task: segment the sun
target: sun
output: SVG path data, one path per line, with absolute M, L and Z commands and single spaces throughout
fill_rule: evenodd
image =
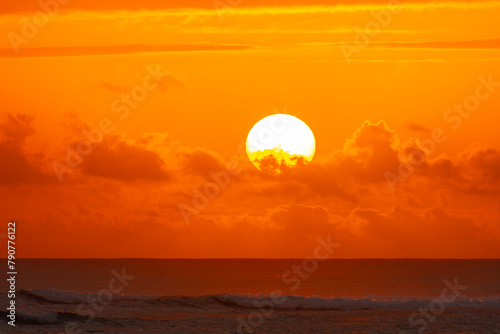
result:
M 315 154 L 316 148 L 316 142 L 312 131 L 305 123 L 296 117 L 286 114 L 275 114 L 266 117 L 257 122 L 249 132 L 246 143 L 246 149 L 248 157 L 254 166 L 261 171 L 274 175 L 278 175 L 308 165 L 312 160 Z

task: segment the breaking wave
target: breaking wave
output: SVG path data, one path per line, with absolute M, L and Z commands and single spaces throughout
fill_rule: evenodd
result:
M 137 302 L 143 306 L 148 304 L 168 308 L 182 307 L 187 308 L 208 309 L 218 307 L 243 308 L 270 308 L 288 310 L 344 310 L 367 309 L 410 309 L 428 306 L 432 301 L 439 300 L 439 296 L 435 298 L 407 296 L 387 297 L 372 296 L 361 298 L 341 297 L 295 296 L 283 296 L 279 297 L 263 294 L 221 294 L 206 296 L 188 296 L 124 295 L 99 296 L 99 293 L 81 293 L 58 290 L 21 290 L 21 295 L 42 304 L 90 304 L 100 300 L 105 300 L 106 304 L 117 303 L 127 303 L 131 305 Z M 500 308 L 500 296 L 494 297 L 481 297 L 459 296 L 451 302 L 443 302 L 446 306 L 455 307 L 491 307 Z M 52 316 L 46 315 L 43 317 L 50 320 Z M 449 299 L 453 299 L 452 295 L 448 297 Z

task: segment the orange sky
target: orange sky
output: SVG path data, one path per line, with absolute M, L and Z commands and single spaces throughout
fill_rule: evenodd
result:
M 324 0 L 246 0 L 230 9 L 216 10 L 212 1 L 73 1 L 63 4 L 48 0 L 46 23 L 38 0 L 0 3 L 0 109 L 0 221 L 18 221 L 18 254 L 23 257 L 149 257 L 153 258 L 258 257 L 308 257 L 316 247 L 316 236 L 327 236 L 340 245 L 334 257 L 499 258 L 500 252 L 500 138 L 498 132 L 500 97 L 500 2 L 416 1 L 393 6 L 386 1 L 358 1 L 341 4 Z M 272 113 L 289 113 L 306 122 L 316 137 L 317 152 L 313 161 L 295 174 L 275 176 L 265 175 L 252 166 L 241 146 L 253 124 Z M 88 154 L 68 167 L 67 146 L 74 150 L 96 128 L 107 132 Z M 215 196 L 205 201 L 197 197 L 216 175 L 223 178 Z M 124 96 L 147 92 L 140 102 L 124 102 Z M 365 30 L 379 26 L 380 31 Z

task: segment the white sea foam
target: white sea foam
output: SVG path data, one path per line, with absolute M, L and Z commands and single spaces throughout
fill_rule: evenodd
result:
M 43 300 L 57 303 L 68 304 L 91 303 L 97 299 L 101 294 L 99 292 L 85 293 L 80 293 L 69 291 L 60 290 L 52 289 L 47 290 L 23 290 L 26 294 L 43 299 Z M 148 299 L 155 298 L 155 296 L 130 295 L 118 294 L 113 294 L 111 299 L 107 297 L 105 293 L 102 293 L 103 297 L 100 298 L 106 301 L 127 301 L 144 300 Z
M 310 297 L 302 296 L 285 296 L 278 298 L 271 298 L 271 296 L 262 294 L 254 295 L 238 295 L 224 294 L 213 296 L 218 300 L 226 304 L 232 304 L 243 307 L 254 308 L 267 307 L 271 306 L 277 309 L 283 309 L 298 310 L 302 309 L 313 310 L 333 310 L 337 309 L 341 310 L 364 309 L 410 309 L 427 306 L 433 299 L 428 297 L 381 297 L 374 296 L 363 298 L 353 298 L 333 297 L 329 298 L 314 296 Z M 465 296 L 460 296 L 454 302 L 447 304 L 452 307 L 500 307 L 500 297 L 476 298 L 472 298 Z
M 163 300 L 163 305 L 181 305 L 194 307 L 201 305 L 207 306 L 211 302 L 228 306 L 249 308 L 272 307 L 278 309 L 301 310 L 325 310 L 382 309 L 410 309 L 428 306 L 430 302 L 440 296 L 434 297 L 396 296 L 391 297 L 371 296 L 359 298 L 345 297 L 295 296 L 283 296 L 279 298 L 273 298 L 269 295 L 263 294 L 220 294 L 209 296 L 171 296 L 149 295 L 124 295 L 113 295 L 112 302 L 138 302 Z M 29 296 L 48 302 L 68 304 L 92 303 L 99 299 L 97 293 L 81 293 L 59 290 L 29 290 L 23 292 Z M 500 307 L 500 296 L 492 297 L 473 297 L 462 295 L 453 302 L 446 304 L 451 307 Z M 104 297 L 100 299 L 108 302 L 108 298 Z

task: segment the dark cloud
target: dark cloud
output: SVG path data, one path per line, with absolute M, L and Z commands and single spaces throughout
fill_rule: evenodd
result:
M 181 156 L 184 161 L 184 165 L 187 170 L 192 172 L 205 178 L 209 177 L 210 172 L 217 172 L 225 169 L 224 163 L 221 157 L 219 157 L 213 152 L 206 151 L 201 149 L 196 149 L 196 150 L 189 152 L 182 153 Z
M 488 194 L 495 193 L 500 194 L 500 151 L 492 148 L 485 148 L 474 147 L 464 150 L 458 155 L 454 157 L 448 157 L 442 156 L 416 170 L 416 173 L 432 181 L 436 182 L 436 186 L 458 190 L 462 192 L 480 194 Z
M 35 184 L 48 181 L 48 176 L 37 166 L 31 162 L 44 157 L 39 153 L 31 155 L 25 152 L 24 147 L 26 138 L 36 133 L 31 123 L 34 121 L 34 116 L 19 113 L 15 115 L 8 113 L 6 121 L 0 125 L 0 184 L 9 186 L 13 186 L 27 184 Z
M 126 141 L 118 135 L 114 135 L 107 138 L 97 146 L 93 150 L 89 155 L 83 158 L 82 168 L 85 173 L 89 175 L 122 181 L 146 180 L 153 181 L 165 181 L 171 179 L 171 174 L 163 168 L 164 162 L 158 153 L 133 144 Z

